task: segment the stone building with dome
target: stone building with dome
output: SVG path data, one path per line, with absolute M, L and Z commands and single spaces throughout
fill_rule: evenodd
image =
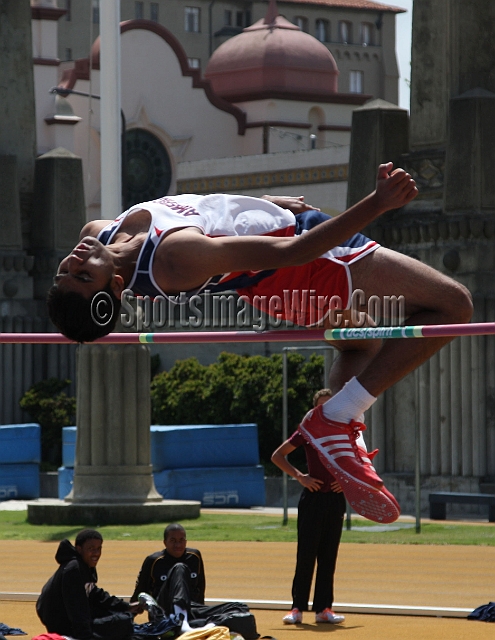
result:
M 340 89 L 339 65 L 325 44 L 279 14 L 275 0 L 264 4 L 264 16 L 216 48 L 203 72 L 191 67 L 189 58 L 175 34 L 153 20 L 130 20 L 121 23 L 121 58 L 122 116 L 125 123 L 124 185 L 123 206 L 169 193 L 222 191 L 261 195 L 265 193 L 297 193 L 329 213 L 337 213 L 345 209 L 352 111 L 376 95 Z M 50 57 L 35 61 L 38 101 L 39 152 L 49 151 L 55 139 L 82 159 L 85 170 L 85 194 L 88 220 L 100 217 L 100 193 L 101 187 L 99 113 L 99 36 L 92 45 L 90 57 L 58 64 L 56 56 L 56 41 L 51 40 Z M 34 20 L 53 28 L 62 17 L 62 9 L 46 6 L 41 14 L 39 10 Z M 47 66 L 52 68 L 50 85 L 73 92 L 50 97 L 46 76 Z M 398 74 L 394 51 L 389 67 L 395 70 L 395 97 L 397 93 Z M 39 26 L 32 33 L 49 32 Z M 366 2 L 368 9 L 379 4 Z M 48 51 L 47 42 L 38 45 Z

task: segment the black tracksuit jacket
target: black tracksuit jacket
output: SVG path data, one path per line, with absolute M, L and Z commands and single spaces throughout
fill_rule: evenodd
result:
M 67 540 L 63 540 L 59 545 L 55 558 L 60 567 L 44 586 L 36 604 L 36 610 L 40 619 L 50 633 L 75 637 L 79 640 L 89 640 L 92 636 L 92 621 L 119 612 L 129 611 L 129 604 L 121 599 L 114 596 L 96 586 L 97 578 L 96 569 L 85 564 L 74 546 Z
M 166 549 L 152 554 L 145 558 L 141 569 L 137 579 L 133 595 L 130 601 L 136 601 L 139 593 L 145 592 L 156 598 L 171 568 L 178 563 L 182 563 L 186 565 L 190 571 L 190 593 L 191 601 L 198 604 L 204 604 L 205 592 L 205 577 L 203 561 L 199 550 L 191 548 L 186 548 L 185 552 L 180 558 L 176 558 L 169 554 Z

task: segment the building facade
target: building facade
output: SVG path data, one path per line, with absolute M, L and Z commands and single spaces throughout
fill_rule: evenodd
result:
M 395 51 L 395 15 L 405 10 L 369 0 L 279 0 L 278 7 L 281 15 L 323 43 L 333 55 L 340 69 L 340 91 L 367 94 L 396 104 L 398 100 L 398 73 Z M 264 16 L 267 9 L 268 0 L 121 0 L 121 21 L 144 19 L 162 25 L 175 35 L 184 49 L 191 67 L 204 70 L 211 55 L 221 44 Z M 73 60 L 88 57 L 93 41 L 99 36 L 99 0 L 58 0 L 58 6 L 66 11 L 58 24 L 58 56 L 61 61 Z

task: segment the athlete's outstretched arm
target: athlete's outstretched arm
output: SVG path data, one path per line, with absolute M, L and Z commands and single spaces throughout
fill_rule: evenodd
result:
M 245 270 L 260 270 L 302 265 L 315 259 L 359 231 L 386 211 L 404 206 L 417 195 L 417 188 L 410 175 L 401 169 L 393 170 L 392 163 L 380 165 L 375 191 L 340 215 L 328 220 L 299 236 L 289 237 L 256 236 L 208 238 L 194 229 L 183 229 L 171 234 L 161 242 L 159 259 L 155 259 L 155 276 L 164 290 L 171 291 L 189 290 L 204 283 L 207 278 L 219 274 Z

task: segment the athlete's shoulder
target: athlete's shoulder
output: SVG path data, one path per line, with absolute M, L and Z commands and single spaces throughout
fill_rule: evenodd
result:
M 80 234 L 79 239 L 81 239 L 87 236 L 97 237 L 101 230 L 105 228 L 108 225 L 114 221 L 111 220 L 94 220 L 87 223 L 81 230 Z
M 162 550 L 153 553 L 147 556 L 145 560 L 149 562 L 153 562 L 160 559 L 164 557 L 164 550 Z

